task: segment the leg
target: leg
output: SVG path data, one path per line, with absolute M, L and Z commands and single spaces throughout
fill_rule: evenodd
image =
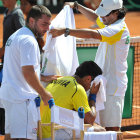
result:
M 110 130 L 115 131 L 120 131 L 122 117 L 123 107 L 124 101 L 123 97 L 111 96 L 107 96 L 107 100 L 105 104 L 105 109 L 101 111 L 100 112 L 100 119 L 101 125 L 105 127 L 108 132 Z
M 27 100 L 27 101 L 20 103 L 8 103 L 11 104 L 9 108 L 5 108 L 6 112 L 8 112 L 10 113 L 6 115 L 9 115 L 8 119 L 8 123 L 9 129 L 5 129 L 10 133 L 10 136 L 7 135 L 6 140 L 9 140 L 11 136 L 11 139 L 17 140 L 17 138 L 22 139 L 36 139 L 37 135 L 37 124 L 38 114 L 36 106 L 34 100 L 31 101 Z

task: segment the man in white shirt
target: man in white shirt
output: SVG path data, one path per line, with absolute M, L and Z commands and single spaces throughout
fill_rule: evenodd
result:
M 5 109 L 6 121 L 5 128 L 6 134 L 9 134 L 12 139 L 20 138 L 19 139 L 37 139 L 37 121 L 39 116 L 37 106 L 35 100 L 40 95 L 44 103 L 44 104 L 48 104 L 48 100 L 49 100 L 53 97 L 49 92 L 45 90 L 41 84 L 39 79 L 40 75 L 40 53 L 38 44 L 36 38 L 41 37 L 45 34 L 49 27 L 51 20 L 51 14 L 49 10 L 44 6 L 39 6 L 37 5 L 32 7 L 27 17 L 26 23 L 26 27 L 23 27 L 10 36 L 6 43 L 4 60 L 3 75 L 2 84 L 0 90 L 0 98 L 2 102 Z
M 100 119 L 101 125 L 105 127 L 107 129 L 105 130 L 110 130 L 119 131 L 121 126 L 122 115 L 124 102 L 124 98 L 127 87 L 127 82 L 128 82 L 126 73 L 127 71 L 127 58 L 130 44 L 130 37 L 128 29 L 125 23 L 124 18 L 126 13 L 126 9 L 124 8 L 122 0 L 102 0 L 102 1 L 96 11 L 94 11 L 81 5 L 76 2 L 69 2 L 65 4 L 67 4 L 81 12 L 84 15 L 90 20 L 95 22 L 96 21 L 98 26 L 101 28 L 97 30 L 85 29 L 53 29 L 49 32 L 55 37 L 64 34 L 67 36 L 69 35 L 81 38 L 93 38 L 98 39 L 101 41 L 100 45 L 96 54 L 95 62 L 101 67 L 103 71 L 103 75 L 107 80 L 107 86 L 106 90 L 107 96 L 107 100 L 105 104 L 105 110 L 101 111 L 100 114 Z

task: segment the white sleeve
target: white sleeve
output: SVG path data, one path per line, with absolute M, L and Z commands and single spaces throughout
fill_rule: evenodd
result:
M 98 30 L 102 37 L 101 43 L 102 42 L 106 42 L 111 45 L 115 43 L 120 40 L 125 29 L 125 26 L 120 25 L 122 26 L 114 25 L 110 25 L 108 26 L 107 26 L 104 28 Z
M 24 39 L 25 40 L 21 42 L 20 46 L 19 50 L 20 48 L 20 55 L 21 63 L 21 67 L 24 66 L 28 65 L 32 65 L 34 66 L 38 64 L 38 56 L 39 58 L 38 53 L 39 49 L 38 48 L 38 44 L 36 40 L 35 42 L 33 38 L 31 42 L 30 39 L 32 38 L 26 39 L 28 38 Z
M 99 33 L 103 36 L 110 37 L 114 35 L 120 31 L 121 29 L 122 28 L 117 28 L 117 26 L 113 26 L 109 25 L 109 26 L 104 27 L 106 28 L 98 29 Z

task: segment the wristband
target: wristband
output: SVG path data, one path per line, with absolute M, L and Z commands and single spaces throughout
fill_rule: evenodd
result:
M 93 100 L 96 104 L 96 94 L 90 94 L 89 97 L 89 101 Z
M 35 101 L 36 107 L 40 107 L 40 104 L 41 100 L 39 96 L 37 97 L 36 97 L 34 101 Z
M 83 107 L 79 107 L 78 112 L 79 117 L 82 119 L 84 119 L 85 116 L 84 109 Z
M 50 109 L 54 104 L 55 106 L 54 100 L 52 97 L 48 102 L 49 106 Z

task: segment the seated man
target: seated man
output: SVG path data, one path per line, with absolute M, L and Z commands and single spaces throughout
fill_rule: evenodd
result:
M 93 125 L 96 115 L 95 111 L 93 98 L 90 98 L 89 99 L 89 104 L 88 102 L 88 98 L 86 92 L 89 88 L 91 92 L 90 94 L 95 94 L 98 92 L 99 86 L 98 84 L 95 88 L 94 84 L 93 87 L 90 89 L 91 82 L 97 76 L 102 74 L 102 70 L 100 68 L 95 62 L 91 61 L 86 61 L 83 63 L 77 68 L 74 76 L 67 76 L 59 78 L 56 80 L 55 80 L 46 87 L 46 90 L 50 92 L 52 95 L 54 99 L 55 105 L 68 109 L 73 110 L 79 111 L 78 110 L 79 107 L 83 107 L 85 111 L 85 120 L 84 118 L 85 123 Z M 49 106 L 44 106 L 43 102 L 42 102 L 40 107 L 41 113 L 41 117 L 42 123 L 50 123 L 51 119 L 51 115 L 50 111 Z M 43 127 L 42 132 L 44 140 L 51 137 L 51 131 L 50 127 Z M 55 135 L 56 134 L 57 139 L 59 139 L 56 131 Z M 62 138 L 62 134 L 61 136 L 60 140 Z M 63 134 L 66 136 L 67 137 L 66 134 Z M 93 97 L 95 95 L 91 96 Z M 65 130 L 63 132 L 65 133 Z M 65 138 L 68 139 L 70 139 L 69 138 Z

